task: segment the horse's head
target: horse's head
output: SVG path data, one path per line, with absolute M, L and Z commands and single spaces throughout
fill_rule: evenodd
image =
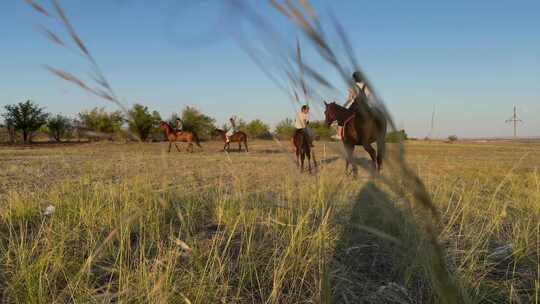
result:
M 161 121 L 159 125 L 159 128 L 165 131 L 166 130 L 168 129 L 168 124 L 166 122 L 162 121 Z
M 326 101 L 324 102 L 325 106 L 325 120 L 328 126 L 330 126 L 333 122 L 337 120 L 336 113 L 336 102 L 328 103 Z
M 223 130 L 218 128 L 214 128 L 212 131 L 212 136 L 216 137 L 221 136 L 221 137 L 225 136 L 225 133 L 227 133 Z

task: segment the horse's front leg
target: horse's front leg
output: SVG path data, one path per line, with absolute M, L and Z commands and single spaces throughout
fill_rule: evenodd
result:
M 174 142 L 174 144 L 178 152 L 182 152 L 181 151 L 178 146 L 176 142 Z
M 172 142 L 170 141 L 169 140 L 168 153 L 170 153 Z
M 304 168 L 305 154 L 304 152 L 301 152 L 300 158 L 301 160 L 301 172 L 304 172 Z
M 314 167 L 317 171 L 318 168 L 318 165 L 314 151 L 312 149 L 311 154 L 311 155 L 313 162 Z
M 347 155 L 347 161 L 346 168 L 348 168 L 349 163 L 350 163 L 352 170 L 353 177 L 357 175 L 357 166 L 354 159 L 354 145 L 350 144 L 345 144 L 345 148 Z
M 311 153 L 310 152 L 306 153 L 306 154 L 308 165 L 308 172 L 311 173 L 312 173 L 311 160 Z

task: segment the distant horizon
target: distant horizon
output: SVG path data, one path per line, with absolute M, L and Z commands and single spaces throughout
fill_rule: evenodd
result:
M 391 113 L 398 129 L 405 129 L 410 137 L 423 138 L 430 134 L 431 115 L 435 106 L 435 124 L 430 137 L 443 139 L 450 135 L 456 135 L 460 138 L 493 138 L 512 137 L 512 127 L 504 121 L 512 115 L 512 107 L 517 104 L 518 116 L 523 120 L 517 134 L 526 138 L 540 136 L 540 42 L 539 38 L 540 20 L 537 15 L 540 5 L 539 1 L 520 1 L 520 5 L 482 0 L 473 3 L 463 0 L 446 3 L 415 1 L 404 3 L 361 3 L 353 1 L 332 2 L 320 0 L 312 2 L 320 13 L 330 7 L 346 29 L 361 65 Z M 150 5 L 135 1 L 60 1 L 67 14 L 127 107 L 140 103 L 160 113 L 164 119 L 190 105 L 215 118 L 218 126 L 233 114 L 247 121 L 259 119 L 273 127 L 281 120 L 294 117 L 297 106 L 269 80 L 229 35 L 227 25 L 219 23 L 223 2 L 203 1 L 189 4 L 172 0 L 160 0 Z M 89 70 L 79 57 L 50 43 L 36 31 L 36 26 L 50 25 L 50 20 L 36 13 L 23 1 L 7 1 L 0 5 L 0 38 L 3 42 L 0 60 L 0 107 L 30 99 L 52 113 L 59 113 L 73 117 L 82 110 L 103 107 L 112 112 L 117 108 L 55 77 L 42 68 L 44 64 L 62 68 L 77 75 L 87 76 Z M 313 106 L 312 120 L 322 120 L 321 100 L 308 100 Z M 339 93 L 327 97 L 340 103 L 346 98 L 346 87 L 341 87 Z M 285 19 L 270 14 L 271 21 L 286 27 Z M 311 64 L 318 61 L 309 52 L 305 57 Z M 296 34 L 304 44 L 301 34 L 291 30 L 291 39 Z M 49 9 L 49 1 L 37 1 Z

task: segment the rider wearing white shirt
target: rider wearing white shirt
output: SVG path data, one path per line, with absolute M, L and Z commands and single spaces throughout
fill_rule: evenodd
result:
M 230 125 L 229 129 L 226 133 L 226 142 L 229 143 L 230 141 L 230 137 L 236 133 L 237 132 L 236 123 L 234 117 L 231 117 L 229 120 Z
M 296 114 L 295 121 L 295 128 L 298 130 L 303 130 L 306 137 L 311 147 L 313 147 L 313 138 L 311 130 L 308 128 L 309 120 L 309 106 L 305 105 L 303 105 L 300 111 Z
M 182 132 L 183 126 L 182 122 L 180 118 L 177 118 L 176 121 L 176 131 L 178 132 Z

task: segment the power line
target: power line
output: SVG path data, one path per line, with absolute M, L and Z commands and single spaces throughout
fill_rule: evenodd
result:
M 514 135 L 514 137 L 517 137 L 517 123 L 520 122 L 524 122 L 518 118 L 517 115 L 516 106 L 514 106 L 513 111 L 513 116 L 505 121 L 507 123 L 513 123 Z
M 433 105 L 433 109 L 431 119 L 430 129 L 427 137 L 431 139 L 433 135 L 435 122 L 435 105 Z

